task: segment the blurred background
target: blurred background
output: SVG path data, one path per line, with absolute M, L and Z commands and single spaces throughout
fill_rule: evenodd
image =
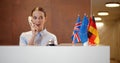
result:
M 100 37 L 100 44 L 102 45 L 106 45 L 110 46 L 110 55 L 111 63 L 120 63 L 120 26 L 120 7 L 110 8 L 112 7 L 107 7 L 104 5 L 108 2 L 119 2 L 120 4 L 120 0 L 0 0 L 0 45 L 19 45 L 19 37 L 22 32 L 25 32 L 30 30 L 30 28 L 27 19 L 30 14 L 32 9 L 37 6 L 43 7 L 46 10 L 47 14 L 47 30 L 55 34 L 57 37 L 60 46 L 61 45 L 71 45 L 72 40 L 71 39 L 72 34 L 74 26 L 74 25 L 79 14 L 81 18 L 81 21 L 85 12 L 89 18 L 92 13 L 95 17 L 99 17 L 102 19 L 96 22 L 98 30 Z M 105 16 L 101 16 L 97 13 L 102 11 L 110 12 L 109 13 L 109 15 Z
M 110 60 L 111 58 L 111 63 L 120 63 L 120 6 L 118 6 L 119 7 L 107 7 L 106 4 L 111 3 L 119 3 L 119 5 L 120 5 L 120 0 L 92 0 L 91 5 L 92 3 L 92 9 L 91 9 L 94 16 L 97 17 L 101 18 L 101 20 L 95 20 L 98 22 L 96 22 L 98 30 L 100 37 L 100 44 L 103 45 L 109 45 L 110 47 L 110 55 L 111 53 L 110 57 L 111 56 Z M 101 12 L 106 12 L 109 14 L 107 15 L 102 15 L 98 14 Z

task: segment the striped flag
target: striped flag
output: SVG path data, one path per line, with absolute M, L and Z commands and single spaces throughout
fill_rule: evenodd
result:
M 96 23 L 93 15 L 92 19 L 90 16 L 90 22 L 88 28 L 88 35 L 89 41 L 89 45 L 96 46 L 94 45 L 99 45 L 100 40 L 99 39 L 99 35 L 97 30 Z
M 72 43 L 75 44 L 79 42 L 80 42 L 80 38 L 79 33 L 81 24 L 80 17 L 79 15 L 75 24 L 72 36 Z

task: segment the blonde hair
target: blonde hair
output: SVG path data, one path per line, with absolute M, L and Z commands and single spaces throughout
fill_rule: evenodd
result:
M 41 7 L 36 7 L 32 10 L 31 15 L 31 17 L 34 11 L 39 11 L 43 12 L 45 17 L 46 17 L 46 13 L 44 9 Z

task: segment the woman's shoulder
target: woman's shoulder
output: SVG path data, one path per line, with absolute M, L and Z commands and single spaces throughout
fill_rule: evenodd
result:
M 45 35 L 49 36 L 56 37 L 56 35 L 50 32 L 45 29 L 42 33 Z
M 32 34 L 32 31 L 28 31 L 27 32 L 23 32 L 22 31 L 21 36 L 28 36 Z
M 56 35 L 52 33 L 47 31 L 47 35 L 54 37 L 56 37 Z

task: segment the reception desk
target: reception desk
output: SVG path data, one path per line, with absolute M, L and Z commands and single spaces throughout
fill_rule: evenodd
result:
M 92 45 L 92 47 L 88 46 L 0 46 L 0 63 L 110 63 L 110 47 L 108 46 L 97 46 L 93 47 Z

